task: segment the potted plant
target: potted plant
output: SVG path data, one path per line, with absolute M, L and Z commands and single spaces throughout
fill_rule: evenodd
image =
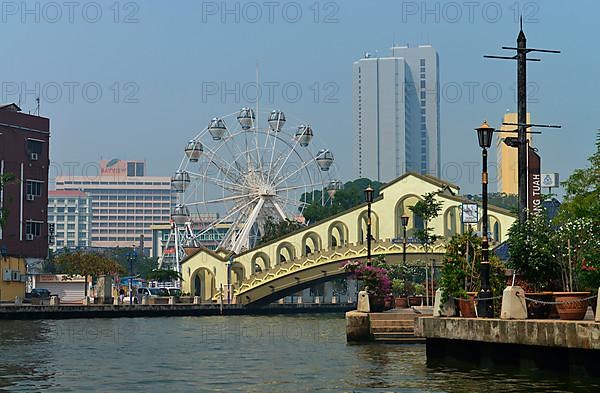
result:
M 368 266 L 366 262 L 362 261 L 349 261 L 342 265 L 346 271 L 350 272 L 353 277 L 361 281 L 364 288 L 367 292 L 369 299 L 370 308 L 372 312 L 381 312 L 384 310 L 386 300 L 391 301 L 391 294 L 392 290 L 391 285 L 391 281 L 388 276 L 388 271 L 384 268 L 376 266 Z
M 556 251 L 553 237 L 555 231 L 545 214 L 531 214 L 528 219 L 523 222 L 517 221 L 509 228 L 509 238 L 508 242 L 510 255 L 509 267 L 515 270 L 522 280 L 526 282 L 525 286 L 527 301 L 528 317 L 534 319 L 548 318 L 552 310 L 552 306 L 545 303 L 553 300 L 553 290 L 559 288 L 558 279 L 560 275 L 560 267 L 556 258 Z
M 480 269 L 482 253 L 481 251 L 482 239 L 475 234 L 470 227 L 466 233 L 454 235 L 449 241 L 447 246 L 440 278 L 441 287 L 443 291 L 442 305 L 451 300 L 455 301 L 463 317 L 476 317 L 475 298 L 480 289 Z M 504 267 L 495 255 L 490 255 L 490 283 L 494 294 L 501 294 L 504 288 Z M 496 313 L 500 307 L 500 302 L 496 302 L 493 307 Z
M 409 305 L 408 300 L 408 288 L 410 284 L 400 279 L 396 278 L 392 280 L 392 294 L 394 295 L 395 305 L 396 308 L 408 308 Z
M 597 290 L 599 284 L 598 279 L 598 269 L 594 264 L 586 262 L 597 260 L 599 253 L 600 241 L 597 226 L 590 218 L 569 218 L 554 232 L 553 242 L 558 248 L 556 253 L 561 271 L 562 292 L 554 292 L 554 300 L 559 303 L 556 306 L 560 318 L 566 320 L 582 320 L 585 316 L 589 303 L 586 299 L 590 296 L 590 290 Z M 582 292 L 577 289 L 584 289 Z

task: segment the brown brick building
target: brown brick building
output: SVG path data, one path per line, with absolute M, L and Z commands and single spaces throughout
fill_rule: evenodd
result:
M 47 257 L 48 249 L 48 233 L 47 216 L 48 194 L 49 144 L 49 118 L 22 113 L 17 105 L 13 104 L 0 105 L 0 174 L 14 174 L 14 180 L 6 185 L 0 193 L 0 207 L 7 210 L 6 224 L 0 233 L 0 254 L 25 258 L 28 264 L 35 263 Z

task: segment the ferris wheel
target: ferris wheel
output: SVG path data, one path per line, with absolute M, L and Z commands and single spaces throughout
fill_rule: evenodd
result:
M 247 107 L 237 112 L 210 120 L 208 126 L 190 140 L 185 147 L 185 153 L 178 169 L 171 179 L 172 190 L 176 193 L 177 201 L 171 213 L 171 231 L 166 249 L 171 250 L 171 267 L 179 271 L 179 262 L 185 255 L 184 247 L 198 247 L 208 235 L 218 235 L 218 247 L 237 253 L 252 247 L 264 232 L 267 221 L 294 220 L 304 223 L 303 211 L 306 205 L 319 197 L 322 204 L 328 190 L 339 185 L 330 175 L 334 157 L 330 150 L 315 145 L 313 128 L 308 123 L 300 121 L 290 121 L 282 111 L 276 110 L 264 113 L 264 125 L 259 122 L 258 113 Z M 162 257 L 159 266 L 164 262 Z

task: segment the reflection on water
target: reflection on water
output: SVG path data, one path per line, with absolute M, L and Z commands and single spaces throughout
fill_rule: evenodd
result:
M 459 392 L 530 391 L 537 390 L 568 391 L 578 388 L 592 390 L 596 388 L 589 380 L 565 382 L 551 376 L 523 375 L 495 370 L 462 370 L 438 366 L 427 367 L 424 345 L 391 345 L 373 344 L 347 345 L 345 341 L 345 320 L 339 316 L 244 316 L 240 317 L 190 317 L 48 321 L 0 321 L 0 391 L 110 392 L 115 391 L 160 391 L 179 392 L 202 391 L 245 392 L 391 392 L 404 391 Z

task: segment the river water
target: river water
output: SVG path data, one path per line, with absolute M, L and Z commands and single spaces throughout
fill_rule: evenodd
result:
M 0 391 L 37 392 L 284 392 L 443 392 L 570 391 L 574 389 L 600 390 L 588 381 L 563 381 L 558 377 L 500 373 L 496 370 L 466 370 L 426 366 L 425 345 L 362 344 L 349 346 L 345 340 L 345 321 L 343 316 L 322 315 L 304 316 L 267 316 L 191 317 L 33 321 L 0 321 Z

